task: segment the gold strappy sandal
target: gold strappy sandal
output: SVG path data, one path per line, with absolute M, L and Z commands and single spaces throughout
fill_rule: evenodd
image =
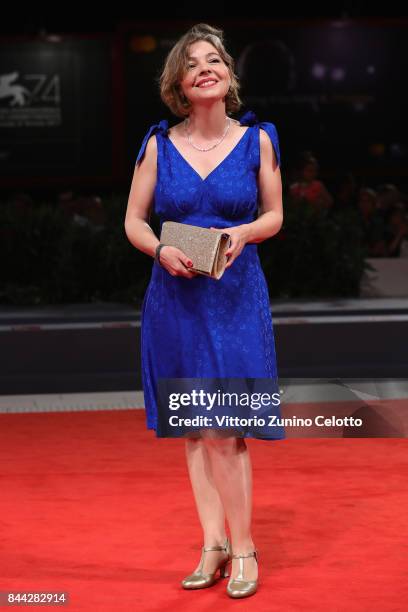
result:
M 228 567 L 227 569 L 228 564 L 231 559 L 231 549 L 228 537 L 224 545 L 208 547 L 202 547 L 202 551 L 199 569 L 197 570 L 182 580 L 181 585 L 186 589 L 197 589 L 209 587 L 217 582 L 215 577 L 218 569 L 220 573 L 220 578 L 229 577 Z M 208 574 L 204 574 L 202 570 L 204 562 L 204 554 L 208 551 L 225 551 L 229 555 L 221 561 L 213 573 Z
M 254 551 L 246 554 L 233 554 L 231 559 L 235 558 L 239 559 L 239 572 L 235 578 L 230 578 L 226 589 L 229 596 L 235 598 L 240 598 L 249 596 L 253 594 L 257 591 L 258 583 L 258 579 L 250 581 L 245 579 L 243 574 L 244 570 L 244 558 L 254 556 L 258 565 L 258 551 L 255 549 Z

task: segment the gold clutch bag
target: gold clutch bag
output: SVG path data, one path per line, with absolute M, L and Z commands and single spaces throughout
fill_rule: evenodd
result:
M 187 256 L 192 260 L 193 266 L 189 269 L 218 280 L 223 275 L 227 261 L 225 253 L 230 244 L 230 237 L 228 233 L 220 232 L 197 226 L 170 221 L 165 221 L 162 225 L 160 237 L 160 243 L 169 246 L 173 246 L 179 248 Z

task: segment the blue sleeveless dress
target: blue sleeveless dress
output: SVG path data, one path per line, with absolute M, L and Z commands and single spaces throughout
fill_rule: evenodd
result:
M 158 408 L 156 393 L 158 378 L 244 377 L 277 379 L 277 367 L 268 289 L 257 251 L 257 243 L 246 244 L 240 254 L 219 280 L 200 275 L 190 279 L 171 275 L 155 261 L 141 309 L 141 361 L 147 428 L 157 430 Z M 258 214 L 258 197 L 257 176 L 260 166 L 260 150 L 259 129 L 265 130 L 272 142 L 279 165 L 280 155 L 277 131 L 273 123 L 259 122 L 253 111 L 248 111 L 239 119 L 241 126 L 248 126 L 238 142 L 223 161 L 203 179 L 184 158 L 167 135 L 168 121 L 164 120 L 150 127 L 144 138 L 135 164 L 141 160 L 149 138 L 155 133 L 157 141 L 157 180 L 154 195 L 154 208 L 161 224 L 167 220 L 206 227 L 225 228 L 255 221 Z M 282 427 L 262 436 L 248 428 L 243 437 L 255 437 L 263 439 L 281 439 L 285 437 Z

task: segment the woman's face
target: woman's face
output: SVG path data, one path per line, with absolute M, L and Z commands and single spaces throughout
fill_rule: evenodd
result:
M 206 41 L 199 41 L 190 45 L 189 52 L 188 66 L 186 70 L 183 78 L 180 82 L 181 89 L 192 105 L 197 104 L 208 104 L 225 97 L 228 91 L 231 81 L 229 70 L 216 49 L 213 45 Z M 210 81 L 207 85 L 203 84 L 205 80 Z

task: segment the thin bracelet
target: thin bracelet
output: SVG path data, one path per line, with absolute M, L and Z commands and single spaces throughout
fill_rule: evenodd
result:
M 162 265 L 160 261 L 160 252 L 161 250 L 165 245 L 161 243 L 159 243 L 156 248 L 155 255 L 155 259 L 159 265 Z

